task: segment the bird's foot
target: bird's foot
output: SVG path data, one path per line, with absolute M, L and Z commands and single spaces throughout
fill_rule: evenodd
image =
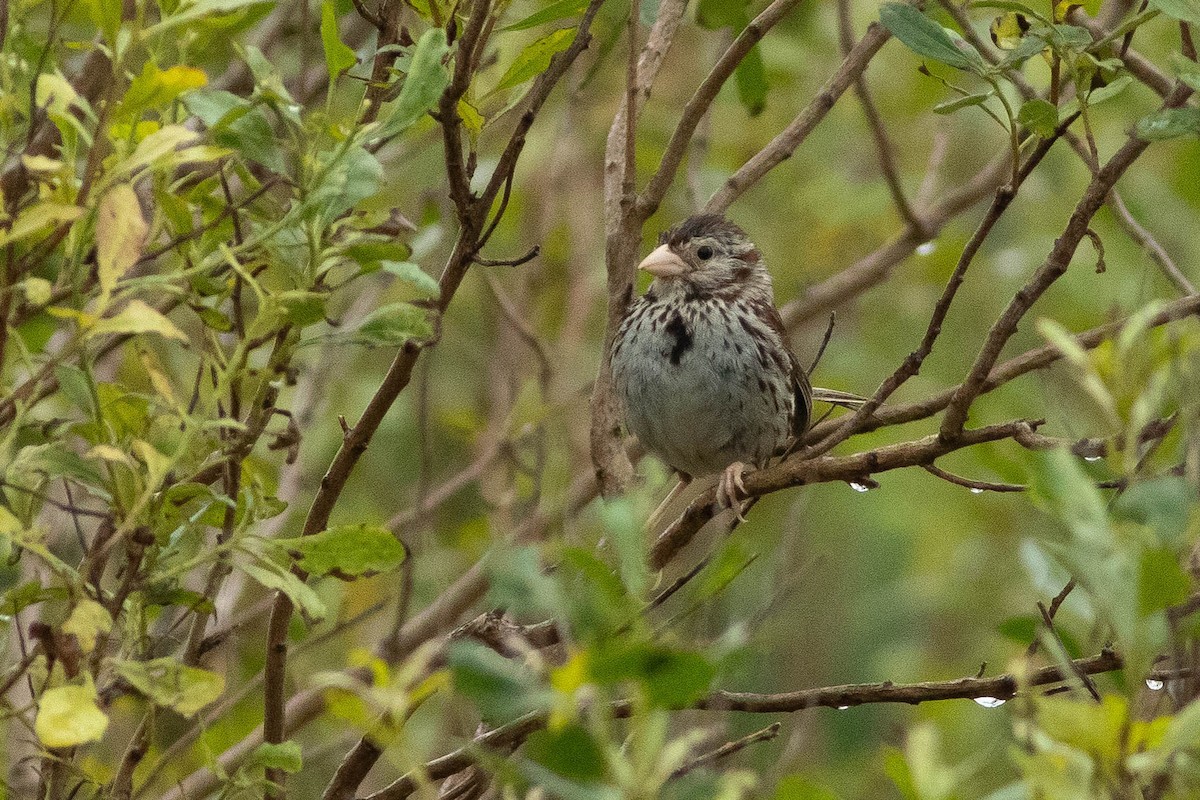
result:
M 718 481 L 717 488 L 717 504 L 719 508 L 732 508 L 736 510 L 736 517 L 741 522 L 745 522 L 741 498 L 747 494 L 743 481 L 743 474 L 753 468 L 737 460 L 725 468 Z

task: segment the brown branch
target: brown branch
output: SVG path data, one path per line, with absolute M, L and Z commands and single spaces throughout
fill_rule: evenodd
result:
M 868 64 L 891 35 L 879 22 L 869 25 L 864 35 L 842 62 L 837 71 L 793 121 L 765 147 L 750 159 L 710 198 L 705 207 L 705 213 L 724 213 L 732 203 L 769 172 L 789 157 L 821 121 L 849 86 L 862 75 Z
M 908 684 L 884 683 L 835 686 L 777 694 L 715 692 L 701 704 L 701 708 L 759 713 L 795 712 L 814 707 L 840 708 L 879 703 L 900 703 L 913 705 L 925 702 L 959 699 L 992 698 L 999 700 L 1011 699 L 1022 686 L 1015 674 L 1004 674 L 993 677 L 974 677 L 948 681 L 936 681 Z M 1111 672 L 1123 668 L 1123 660 L 1115 651 L 1105 650 L 1095 656 L 1073 660 L 1067 672 L 1057 665 L 1042 667 L 1029 673 L 1025 685 L 1035 687 L 1058 683 L 1071 679 L 1076 669 L 1088 675 Z
M 750 51 L 800 0 L 775 0 L 747 25 L 724 52 L 685 105 L 679 121 L 665 149 L 658 168 L 638 198 L 635 214 L 639 225 L 656 211 L 672 182 L 698 125 L 723 85 Z
M 961 439 L 944 441 L 936 435 L 845 456 L 825 455 L 810 459 L 802 452 L 772 467 L 748 473 L 745 478 L 746 493 L 750 498 L 796 486 L 835 481 L 860 482 L 874 474 L 900 468 L 930 464 L 943 455 L 963 447 L 1015 437 L 1022 432 L 1036 427 L 1038 423 L 1016 421 L 963 432 Z M 672 560 L 714 514 L 715 489 L 709 489 L 694 500 L 681 515 L 657 538 L 651 549 L 649 560 L 652 569 L 661 569 Z
M 883 683 L 842 685 L 775 694 L 744 693 L 724 691 L 713 692 L 694 707 L 702 709 L 756 713 L 790 713 L 817 707 L 838 708 L 881 703 L 915 704 L 957 699 L 994 698 L 1001 700 L 1012 698 L 1021 687 L 1015 674 L 1005 674 L 989 678 L 975 677 L 908 684 Z M 548 723 L 548 714 L 533 712 L 475 738 L 466 746 L 424 764 L 419 771 L 427 780 L 440 780 L 475 765 L 481 751 L 515 746 Z M 1115 651 L 1105 650 L 1097 655 L 1072 661 L 1071 666 L 1091 675 L 1120 670 L 1124 663 Z M 416 777 L 410 772 L 383 789 L 368 796 L 365 800 L 404 800 L 417 789 Z M 1026 679 L 1024 686 L 1037 687 L 1060 683 L 1070 677 L 1058 666 L 1047 666 L 1032 671 Z M 626 700 L 611 705 L 613 717 L 627 717 L 633 708 Z
M 952 439 L 963 430 L 971 405 L 1008 340 L 1015 331 L 1019 321 L 1049 286 L 1065 273 L 1078 245 L 1086 234 L 1092 217 L 1103 203 L 1118 179 L 1150 144 L 1131 134 L 1125 143 L 1093 178 L 1047 258 L 1034 275 L 1018 292 L 992 328 L 968 375 L 948 407 L 940 431 L 942 438 Z M 1165 109 L 1182 105 L 1193 92 L 1190 88 L 1182 85 L 1172 92 L 1164 104 Z
M 323 800 L 353 800 L 360 784 L 382 753 L 382 749 L 368 737 L 364 735 L 342 760 L 323 796 Z
M 696 769 L 704 767 L 717 762 L 738 752 L 753 744 L 774 739 L 778 734 L 781 728 L 781 723 L 776 722 L 766 728 L 725 744 L 707 753 L 700 755 L 675 770 L 671 775 L 672 779 L 681 777 Z
M 1120 225 L 1133 240 L 1142 247 L 1161 270 L 1166 278 L 1184 295 L 1195 295 L 1197 291 L 1195 286 L 1180 269 L 1165 249 L 1155 238 L 1151 232 L 1138 222 L 1126 205 L 1118 192 L 1114 190 L 1109 194 L 1108 203 L 1114 212 Z
M 930 417 L 947 407 L 958 387 L 954 387 L 911 404 L 881 407 L 857 432 L 863 433 L 887 426 L 906 423 Z M 1052 344 L 1032 349 L 995 367 L 984 384 L 981 394 L 990 392 L 1010 381 L 1030 372 L 1048 367 L 1062 358 L 1061 351 Z M 1155 328 L 1200 312 L 1200 294 L 1168 303 L 1150 319 L 1149 325 Z M 1075 340 L 1082 348 L 1090 350 L 1119 332 L 1128 320 L 1117 320 L 1076 335 Z M 818 441 L 836 426 L 841 424 L 841 420 L 832 420 L 814 427 L 806 437 L 807 441 Z
M 974 493 L 990 492 L 1007 493 L 1024 492 L 1029 488 L 1024 485 L 982 481 L 965 478 L 940 468 L 933 464 L 928 464 L 923 466 L 925 470 L 936 477 L 955 485 L 970 489 Z
M 1075 119 L 1073 114 L 1059 125 L 1054 135 L 1040 141 L 1036 149 L 1018 170 L 1012 184 L 1003 184 L 997 190 L 990 208 L 966 245 L 936 305 L 920 344 L 880 386 L 871 398 L 859 408 L 831 435 L 814 447 L 814 456 L 826 452 L 846 439 L 907 380 L 918 374 L 923 362 L 930 354 L 942 330 L 942 326 L 970 265 L 997 222 L 1011 204 L 1022 184 L 1040 163 L 1053 145 Z
M 854 80 L 855 91 L 874 140 L 881 171 L 897 212 L 909 228 L 919 233 L 925 233 L 924 221 L 917 216 L 907 198 L 900 180 L 895 148 L 888 134 L 882 118 L 871 95 L 865 76 L 865 71 Z M 839 41 L 843 57 L 849 56 L 854 44 L 850 0 L 838 0 Z

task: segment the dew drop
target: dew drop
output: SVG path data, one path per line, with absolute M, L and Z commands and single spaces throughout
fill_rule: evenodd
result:
M 984 696 L 982 697 L 973 698 L 976 703 L 985 708 L 995 708 L 1004 704 L 1006 700 L 993 697 Z
M 1084 460 L 1088 462 L 1093 462 L 1100 461 L 1103 457 L 1099 455 L 1088 455 L 1084 456 Z
M 917 254 L 923 256 L 927 256 L 933 253 L 936 249 L 936 245 L 934 241 L 928 241 L 919 245 L 916 249 Z
M 1145 683 L 1148 689 L 1152 691 L 1159 691 L 1163 689 L 1165 685 L 1163 681 L 1154 679 L 1146 679 Z
M 969 491 L 973 494 L 981 494 L 985 491 L 981 488 L 977 487 L 972 487 Z
M 841 706 L 837 706 L 837 710 L 845 710 L 850 708 L 850 706 L 848 705 L 839 705 Z
M 863 483 L 851 481 L 849 485 L 857 492 L 862 493 L 868 492 L 871 487 Z

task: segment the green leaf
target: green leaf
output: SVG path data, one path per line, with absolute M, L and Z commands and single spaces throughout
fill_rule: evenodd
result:
M 982 74 L 988 70 L 980 54 L 966 42 L 952 37 L 949 32 L 915 7 L 906 4 L 890 2 L 881 7 L 881 22 L 893 35 L 918 55 L 935 60 L 956 68 Z
M 1200 91 L 1200 64 L 1186 57 L 1179 53 L 1171 53 L 1170 60 L 1179 80 L 1183 83 L 1195 90 Z
M 1118 695 L 1107 694 L 1099 705 L 1089 699 L 1077 699 L 1065 696 L 1052 696 L 1039 698 L 1037 702 L 1037 718 L 1039 726 L 1050 736 L 1058 741 L 1110 762 L 1115 761 L 1120 755 L 1122 731 L 1126 723 L 1127 708 L 1125 699 Z
M 267 560 L 263 560 L 253 563 L 248 558 L 238 560 L 237 567 L 266 588 L 281 591 L 309 616 L 314 619 L 323 619 L 327 613 L 327 609 L 314 590 L 287 569 Z
M 593 680 L 603 685 L 612 685 L 627 681 L 634 681 L 642 685 L 650 702 L 656 706 L 668 708 L 681 708 L 692 704 L 706 693 L 716 673 L 716 668 L 698 653 L 645 643 L 613 640 L 598 649 L 589 666 Z
M 519 85 L 533 78 L 547 69 L 554 55 L 568 48 L 574 39 L 576 28 L 564 28 L 555 31 L 529 44 L 521 51 L 502 77 L 493 91 L 499 91 Z
M 320 31 L 329 77 L 331 85 L 347 69 L 354 66 L 357 62 L 355 51 L 344 43 L 339 37 L 334 0 L 323 0 L 322 5 Z
M 1028 33 L 1021 40 L 1017 47 L 1008 53 L 1002 63 L 1003 67 L 1018 66 L 1030 58 L 1044 51 L 1047 45 L 1041 33 Z
M 88 329 L 86 336 L 90 338 L 110 334 L 141 334 L 152 333 L 186 342 L 187 336 L 164 315 L 141 300 L 136 299 L 130 301 L 118 314 L 98 321 Z
M 226 687 L 223 675 L 203 669 L 187 666 L 170 656 L 147 661 L 130 661 L 120 660 L 113 662 L 113 670 L 155 705 L 171 708 L 181 715 L 191 717 L 220 697 Z
M 407 261 L 381 261 L 381 266 L 383 270 L 403 281 L 427 296 L 436 296 L 441 292 L 437 280 L 423 271 L 418 264 Z
M 1139 583 L 1139 609 L 1144 614 L 1151 614 L 1181 603 L 1188 598 L 1190 587 L 1190 580 L 1181 567 L 1179 559 L 1174 550 L 1166 548 L 1157 548 L 1144 551 L 1141 557 Z
M 344 579 L 386 572 L 396 568 L 405 560 L 406 554 L 403 544 L 386 528 L 376 525 L 359 524 L 335 527 L 311 536 L 277 540 L 277 544 L 295 554 L 300 566 L 313 575 L 332 575 Z
M 164 33 L 174 28 L 212 14 L 228 14 L 249 6 L 268 1 L 269 0 L 200 0 L 194 3 L 181 5 L 182 10 L 178 10 L 158 23 L 142 30 L 142 37 L 147 38 Z
M 141 257 L 148 230 L 137 195 L 128 183 L 118 183 L 105 193 L 98 206 L 95 237 L 96 243 L 97 273 L 100 286 L 99 313 L 106 307 L 119 279 L 125 275 Z
M 638 520 L 643 517 L 636 509 L 632 498 L 625 496 L 604 502 L 599 508 L 606 535 L 613 542 L 618 558 L 619 574 L 628 592 L 633 597 L 645 601 L 651 578 L 644 552 L 644 538 Z
M 1046 537 L 1041 542 L 1078 580 L 1087 591 L 1103 616 L 1116 629 L 1118 641 L 1132 648 L 1137 642 L 1138 566 L 1126 543 L 1116 537 L 1109 523 L 1106 501 L 1074 455 L 1061 448 L 1042 453 L 1036 462 L 1037 469 L 1031 477 L 1031 487 L 1036 498 L 1047 504 L 1068 529 L 1069 537 Z
M 1053 104 L 1038 97 L 1025 102 L 1018 111 L 1017 121 L 1021 124 L 1040 137 L 1047 138 L 1052 137 L 1058 125 L 1058 108 Z
M 1182 476 L 1166 476 L 1147 481 L 1137 482 L 1116 498 L 1113 508 L 1114 514 L 1120 519 L 1129 520 L 1147 527 L 1153 531 L 1160 542 L 1170 546 L 1177 546 L 1182 544 L 1188 528 L 1191 502 L 1193 494 Z
M 745 26 L 749 20 L 747 13 L 747 0 L 700 0 L 696 7 L 696 21 L 702 27 L 709 30 L 717 30 L 728 27 L 732 27 L 739 30 Z
M 303 290 L 286 290 L 272 296 L 271 300 L 278 304 L 285 318 L 294 325 L 302 327 L 325 320 L 325 306 L 326 296 L 320 293 Z
M 555 773 L 571 780 L 582 782 L 594 782 L 602 780 L 606 774 L 606 762 L 603 750 L 590 733 L 577 723 L 571 723 L 557 729 L 537 731 L 528 738 L 525 747 L 525 753 L 530 759 Z
M 443 61 L 449 50 L 445 32 L 438 27 L 425 32 L 417 42 L 404 83 L 387 119 L 376 135 L 381 138 L 395 135 L 404 131 L 424 116 L 426 112 L 438 102 L 450 79 Z
M 95 688 L 91 684 L 84 686 L 70 685 L 47 689 L 38 701 L 38 711 L 34 726 L 37 736 L 46 747 L 55 748 L 69 747 L 101 739 L 108 727 L 109 719 L 98 706 Z
M 545 707 L 549 699 L 548 693 L 539 687 L 533 674 L 520 663 L 507 659 L 480 643 L 467 640 L 453 642 L 449 648 L 448 661 L 456 690 L 473 701 L 483 718 L 490 722 L 508 721 L 525 713 Z
M 1136 127 L 1137 135 L 1145 141 L 1158 141 L 1200 134 L 1200 108 L 1188 106 L 1181 108 L 1162 109 L 1139 120 Z
M 814 782 L 801 774 L 786 776 L 778 782 L 774 796 L 774 800 L 839 800 L 838 796 L 830 790 Z
M 371 346 L 398 346 L 412 339 L 420 339 L 429 337 L 433 330 L 423 310 L 408 303 L 395 303 L 382 306 L 364 318 L 356 330 L 343 334 L 334 334 L 327 339 L 335 343 L 347 343 Z
M 735 70 L 734 76 L 736 81 L 739 99 L 751 117 L 757 116 L 764 110 L 768 88 L 768 81 L 760 47 L 756 44 L 738 65 Z
M 1117 78 L 1105 85 L 1088 91 L 1086 98 L 1089 107 L 1094 106 L 1114 97 L 1119 94 L 1132 83 L 1133 79 L 1130 75 L 1124 75 Z
M 297 742 L 289 740 L 278 744 L 262 743 L 252 752 L 248 759 L 248 765 L 272 769 L 278 769 L 290 774 L 299 773 L 303 765 L 301 748 Z
M 993 91 L 985 92 L 963 96 L 939 103 L 933 107 L 934 113 L 946 115 L 952 113 L 963 108 L 983 105 L 987 100 L 993 96 Z
M 1193 24 L 1200 25 L 1200 0 L 1149 0 L 1149 5 L 1161 11 L 1172 18 Z
M 377 193 L 382 180 L 383 170 L 377 158 L 362 146 L 352 146 L 339 157 L 322 165 L 325 169 L 320 183 L 304 202 L 308 210 L 316 212 L 324 223 L 328 224 L 361 201 Z
M 559 0 L 519 21 L 502 28 L 501 31 L 516 31 L 528 29 L 542 24 L 580 15 L 586 8 L 589 0 Z
M 537 548 L 533 546 L 499 547 L 490 552 L 484 562 L 484 568 L 489 579 L 488 602 L 490 606 L 507 608 L 516 615 L 553 615 L 563 608 L 564 599 L 556 581 L 544 573 Z

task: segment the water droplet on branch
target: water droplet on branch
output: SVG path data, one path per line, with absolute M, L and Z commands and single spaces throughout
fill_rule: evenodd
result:
M 981 697 L 973 698 L 976 703 L 985 708 L 995 708 L 1002 705 L 1007 701 L 1004 699 L 996 698 L 994 697 L 985 696 Z
M 1163 681 L 1149 678 L 1145 680 L 1146 687 L 1152 691 L 1159 691 L 1163 689 L 1165 684 Z

